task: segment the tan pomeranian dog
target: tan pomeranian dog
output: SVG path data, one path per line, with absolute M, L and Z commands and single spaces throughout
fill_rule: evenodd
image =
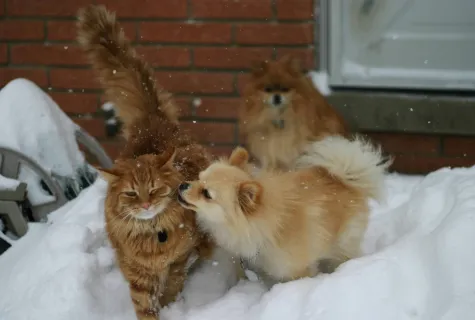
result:
M 331 261 L 335 267 L 345 261 L 360 255 L 360 244 L 367 225 L 369 212 L 368 203 L 369 198 L 379 199 L 382 193 L 384 174 L 391 161 L 383 158 L 379 149 L 359 138 L 349 140 L 340 136 L 330 136 L 309 145 L 297 162 L 297 170 L 284 172 L 264 170 L 255 177 L 248 170 L 248 152 L 240 147 L 235 149 L 229 159 L 215 162 L 199 174 L 199 180 L 181 184 L 179 188 L 179 200 L 183 206 L 197 212 L 198 223 L 213 236 L 217 244 L 251 264 L 252 270 L 275 282 L 287 281 L 318 274 L 319 260 Z
M 285 169 L 292 168 L 295 161 L 309 142 L 318 140 L 328 135 L 346 135 L 347 129 L 344 120 L 316 89 L 311 80 L 303 73 L 298 60 L 286 55 L 279 61 L 265 61 L 253 67 L 251 80 L 246 86 L 243 93 L 243 104 L 240 111 L 240 129 L 245 137 L 248 148 L 264 168 L 278 168 Z

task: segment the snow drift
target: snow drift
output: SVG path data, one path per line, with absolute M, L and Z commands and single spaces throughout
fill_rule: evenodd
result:
M 79 183 L 80 177 L 91 171 L 78 147 L 75 136 L 76 124 L 72 122 L 53 100 L 31 81 L 24 79 L 16 79 L 11 81 L 0 90 L 0 146 L 10 148 L 24 154 L 35 161 L 48 172 L 55 175 L 57 182 L 65 189 L 71 186 L 77 194 L 80 188 Z M 41 185 L 41 181 L 31 169 L 25 166 L 20 166 L 19 180 L 28 183 L 28 197 L 31 203 L 36 205 L 51 201 L 52 197 Z M 5 187 L 5 181 L 0 181 L 0 186 Z
M 424 177 L 387 176 L 385 185 L 388 200 L 383 204 L 372 203 L 372 217 L 364 244 L 365 256 L 345 263 L 333 274 L 276 285 L 268 292 L 257 282 L 241 281 L 235 285 L 232 263 L 224 253 L 218 252 L 214 262 L 205 263 L 190 278 L 180 301 L 163 310 L 161 319 L 180 320 L 218 320 L 267 319 L 271 320 L 306 319 L 336 320 L 427 319 L 461 320 L 475 318 L 475 177 L 475 168 L 465 169 L 443 169 Z M 26 236 L 15 242 L 14 246 L 0 257 L 0 320 L 61 320 L 98 319 L 131 320 L 135 317 L 126 284 L 115 264 L 113 253 L 106 240 L 103 217 L 104 181 L 97 181 L 94 185 L 82 192 L 79 197 L 51 215 L 51 223 L 34 225 Z

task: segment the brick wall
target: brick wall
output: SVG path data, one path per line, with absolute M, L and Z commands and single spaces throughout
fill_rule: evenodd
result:
M 217 154 L 227 154 L 238 141 L 239 133 L 235 117 L 239 101 L 239 92 L 246 80 L 248 68 L 253 60 L 274 58 L 290 53 L 300 57 L 308 69 L 316 68 L 318 45 L 314 45 L 314 0 L 68 0 L 0 0 L 0 87 L 13 78 L 26 77 L 41 86 L 74 120 L 99 139 L 112 157 L 116 156 L 121 144 L 118 137 L 106 137 L 104 119 L 99 108 L 102 98 L 98 85 L 82 54 L 75 44 L 74 16 L 78 8 L 89 3 L 102 3 L 117 12 L 128 37 L 133 41 L 137 49 L 156 69 L 156 77 L 163 86 L 175 94 L 183 110 L 183 125 L 189 128 Z M 463 138 L 392 134 L 371 134 L 375 139 L 382 142 L 385 149 L 389 152 L 398 154 L 394 168 L 403 172 L 427 172 L 445 165 L 468 165 L 473 163 L 475 140 Z

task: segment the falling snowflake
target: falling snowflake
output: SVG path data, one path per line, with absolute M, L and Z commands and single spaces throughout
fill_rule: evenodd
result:
M 193 99 L 192 103 L 194 107 L 198 107 L 201 106 L 202 102 L 203 101 L 199 98 L 194 98 L 196 99 Z

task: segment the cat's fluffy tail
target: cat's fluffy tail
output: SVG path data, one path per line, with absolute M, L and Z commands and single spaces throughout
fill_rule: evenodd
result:
M 91 5 L 79 10 L 77 26 L 78 32 L 78 42 L 85 51 L 90 62 L 99 75 L 99 80 L 105 91 L 107 99 L 115 105 L 118 116 L 124 124 L 124 132 L 127 138 L 127 131 L 137 120 L 150 115 L 167 117 L 170 121 L 178 123 L 178 110 L 169 93 L 159 88 L 155 82 L 152 69 L 137 54 L 126 37 L 123 30 L 118 23 L 114 13 L 110 12 L 102 5 Z
M 307 168 L 315 166 L 320 166 L 326 168 L 331 174 L 339 179 L 344 183 L 356 189 L 365 196 L 377 200 L 382 200 L 384 187 L 383 185 L 385 173 L 392 162 L 392 159 L 388 159 L 383 156 L 380 148 L 375 146 L 370 142 L 358 136 L 350 140 L 340 136 L 329 136 L 319 141 L 311 143 L 307 148 L 304 155 L 299 158 L 297 162 L 297 167 L 302 168 Z

